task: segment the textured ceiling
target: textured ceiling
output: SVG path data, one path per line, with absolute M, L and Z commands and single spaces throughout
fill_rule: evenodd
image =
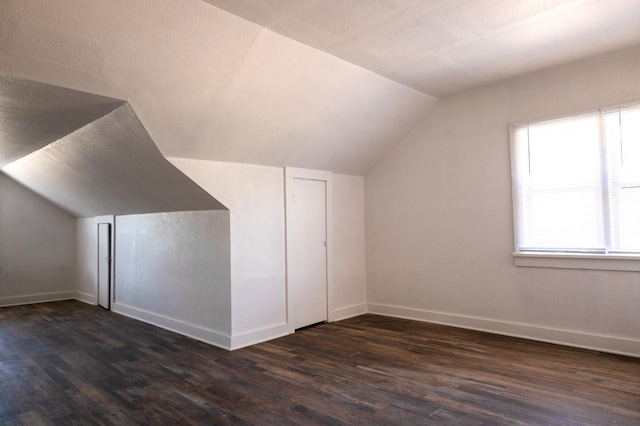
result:
M 465 88 L 536 69 L 640 44 L 640 3 L 636 0 L 531 0 L 527 1 L 387 0 L 266 0 L 79 0 L 0 0 L 0 74 L 48 83 L 128 101 L 164 156 L 331 170 L 335 172 L 364 175 L 429 109 L 439 96 L 459 92 Z
M 50 144 L 3 167 L 1 171 L 76 217 L 91 217 L 103 215 L 120 215 L 178 211 L 209 210 L 225 209 L 226 208 L 177 169 L 162 156 L 128 104 L 124 104 L 110 113 Z
M 403 0 L 399 1 L 373 0 L 204 0 L 209 3 L 303 43 L 312 46 L 423 92 L 440 97 L 458 92 L 464 89 L 565 62 L 627 48 L 640 43 L 640 0 Z
M 164 156 L 322 169 L 351 174 L 364 174 L 436 102 L 435 98 L 288 38 L 198 0 L 0 0 L 0 74 L 29 79 L 127 100 Z
M 0 167 L 41 148 L 107 114 L 123 104 L 123 101 L 89 94 L 45 84 L 9 78 L 0 75 Z

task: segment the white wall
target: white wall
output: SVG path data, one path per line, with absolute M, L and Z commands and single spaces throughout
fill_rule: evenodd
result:
M 116 216 L 115 233 L 115 286 L 113 310 L 207 342 L 225 348 L 229 348 L 231 331 L 229 240 L 229 211 L 194 211 L 121 216 Z
M 230 211 L 231 249 L 231 271 L 232 331 L 234 348 L 287 334 L 286 321 L 286 287 L 284 221 L 284 177 L 282 168 L 231 163 L 169 158 L 173 164 L 227 207 Z
M 334 174 L 332 179 L 333 189 L 333 249 L 334 299 L 335 318 L 338 320 L 366 313 L 366 286 L 364 204 L 364 179 L 359 176 L 351 176 Z
M 77 249 L 76 266 L 76 297 L 81 300 L 91 304 L 97 304 L 97 243 L 97 220 L 94 218 L 80 218 L 76 220 L 76 245 Z
M 471 91 L 439 101 L 418 125 L 367 175 L 365 180 L 368 296 L 369 309 L 373 312 L 414 318 L 625 353 L 640 354 L 640 273 L 515 267 L 511 254 L 514 250 L 508 126 L 510 122 L 586 110 L 640 99 L 640 48 L 529 75 L 504 83 Z
M 0 173 L 0 306 L 74 298 L 75 242 L 75 219 L 67 213 Z
M 284 170 L 280 168 L 243 164 L 171 158 L 172 163 L 226 206 L 230 211 L 231 235 L 232 325 L 232 347 L 237 348 L 287 334 L 286 287 Z M 334 305 L 338 319 L 365 312 L 364 218 L 363 181 L 360 177 L 333 175 L 334 200 Z

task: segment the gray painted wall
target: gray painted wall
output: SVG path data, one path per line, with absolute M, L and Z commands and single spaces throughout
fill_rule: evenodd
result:
M 0 174 L 0 306 L 60 299 L 72 298 L 74 287 L 76 225 L 73 217 L 1 173 Z
M 231 329 L 231 296 L 229 212 L 225 210 L 144 214 L 140 215 L 117 216 L 115 227 L 115 302 L 113 306 L 114 311 L 182 333 L 221 347 L 229 348 Z

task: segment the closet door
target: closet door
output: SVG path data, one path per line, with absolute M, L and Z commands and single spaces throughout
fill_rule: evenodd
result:
M 293 322 L 296 329 L 328 320 L 327 292 L 327 185 L 325 181 L 307 179 L 293 178 L 293 187 L 289 194 L 291 198 L 291 209 L 287 212 L 289 224 L 288 230 L 291 234 L 289 240 L 288 252 L 289 268 L 289 286 L 292 293 L 294 306 L 294 315 Z

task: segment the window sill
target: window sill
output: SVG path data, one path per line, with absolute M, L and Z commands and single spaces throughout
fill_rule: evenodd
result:
M 545 253 L 513 253 L 515 266 L 571 269 L 603 270 L 622 271 L 640 271 L 640 255 L 609 255 L 587 254 Z

